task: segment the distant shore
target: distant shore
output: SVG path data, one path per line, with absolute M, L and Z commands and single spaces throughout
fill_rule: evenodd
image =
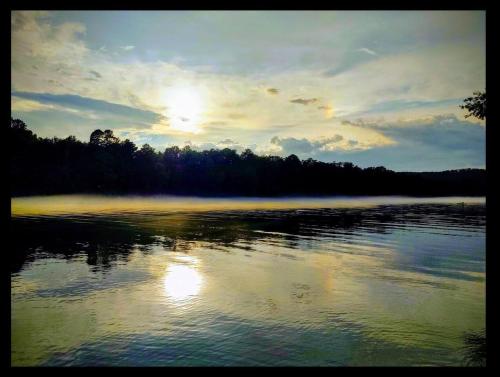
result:
M 9 131 L 10 163 L 10 191 L 13 196 L 83 193 L 104 194 L 177 195 L 211 197 L 282 197 L 299 196 L 303 197 L 403 195 L 419 197 L 448 196 L 481 196 L 486 194 L 486 169 L 464 169 L 435 172 L 396 172 L 381 166 L 362 168 L 350 162 L 324 162 L 310 158 L 302 160 L 293 154 L 286 157 L 255 154 L 248 149 L 240 153 L 229 148 L 198 151 L 188 146 L 181 148 L 174 146 L 165 148 L 163 152 L 157 151 L 146 143 L 139 149 L 131 140 L 121 140 L 113 134 L 113 130 L 95 130 L 90 136 L 89 142 L 78 141 L 73 135 L 64 139 L 39 137 L 29 130 L 23 121 L 11 119 Z

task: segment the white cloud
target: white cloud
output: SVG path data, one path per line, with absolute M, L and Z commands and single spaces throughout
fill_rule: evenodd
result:
M 364 52 L 370 55 L 377 56 L 378 54 L 372 50 L 364 47 L 359 49 L 356 51 Z

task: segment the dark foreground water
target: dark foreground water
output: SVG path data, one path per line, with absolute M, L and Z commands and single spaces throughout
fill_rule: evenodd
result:
M 172 365 L 351 365 L 462 365 L 464 361 L 464 335 L 481 331 L 485 325 L 485 199 L 450 198 L 438 199 L 375 198 L 303 200 L 213 200 L 164 197 L 140 198 L 81 196 L 12 198 L 11 326 L 12 365 L 85 365 L 163 366 Z

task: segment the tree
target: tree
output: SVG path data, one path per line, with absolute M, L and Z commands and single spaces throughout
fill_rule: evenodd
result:
M 114 144 L 116 144 L 120 142 L 119 138 L 113 135 L 113 131 L 111 130 L 105 130 L 104 132 L 99 129 L 98 129 L 94 131 L 93 131 L 90 136 L 90 144 L 102 146 Z
M 11 147 L 13 142 L 14 145 L 28 141 L 32 142 L 36 140 L 37 136 L 33 134 L 31 130 L 28 129 L 26 125 L 22 120 L 18 119 L 14 119 L 11 117 L 10 127 L 9 128 L 9 132 L 11 140 Z
M 241 158 L 244 160 L 253 160 L 257 157 L 251 150 L 247 148 L 241 154 Z
M 294 154 L 292 154 L 285 158 L 285 162 L 290 165 L 293 166 L 300 166 L 301 163 L 299 158 Z
M 180 156 L 180 148 L 177 146 L 173 146 L 165 149 L 164 154 L 164 158 L 170 160 L 175 160 L 179 158 Z
M 249 149 L 240 154 L 231 149 L 213 149 L 201 152 L 187 146 L 181 149 L 176 146 L 166 148 L 162 154 L 146 143 L 139 149 L 131 140 L 120 141 L 111 130 L 94 130 L 88 143 L 79 141 L 73 136 L 62 138 L 41 138 L 31 132 L 21 120 L 11 118 L 8 143 L 10 155 L 10 186 L 13 195 L 77 193 L 82 192 L 129 193 L 155 193 L 209 195 L 331 195 L 336 194 L 353 195 L 358 194 L 483 195 L 485 191 L 485 170 L 475 169 L 428 173 L 406 173 L 394 172 L 383 167 L 361 168 L 351 163 L 317 161 L 311 158 L 301 161 L 295 154 L 285 158 L 276 156 L 258 156 Z
M 102 142 L 104 134 L 99 128 L 91 133 L 89 143 L 95 145 L 102 145 Z
M 13 119 L 11 116 L 10 128 L 13 129 L 26 130 L 27 126 L 26 125 L 22 120 L 18 119 Z
M 105 130 L 103 136 L 105 145 L 116 144 L 120 142 L 120 139 L 117 137 L 113 135 L 113 131 L 111 130 Z
M 464 100 L 465 105 L 460 105 L 460 108 L 465 109 L 470 113 L 465 116 L 467 118 L 473 116 L 477 118 L 482 120 L 486 118 L 486 92 L 475 91 L 477 92 L 473 92 L 473 96 L 469 97 Z

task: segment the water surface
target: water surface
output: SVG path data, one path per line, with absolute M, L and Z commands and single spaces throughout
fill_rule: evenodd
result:
M 12 254 L 11 271 L 12 365 L 121 365 L 125 366 L 214 365 L 462 365 L 465 334 L 485 328 L 485 207 L 483 198 L 413 198 L 393 197 L 363 198 L 211 199 L 154 197 L 51 196 L 12 199 Z

